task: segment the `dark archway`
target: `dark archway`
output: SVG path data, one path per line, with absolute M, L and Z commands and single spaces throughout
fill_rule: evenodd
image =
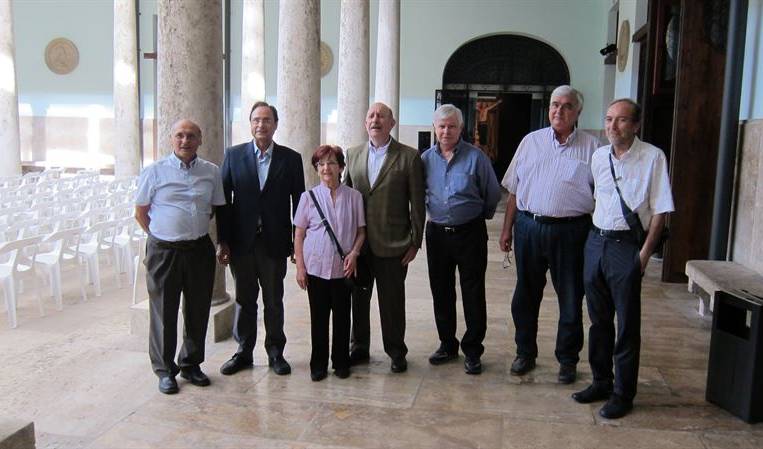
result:
M 530 37 L 511 34 L 502 34 L 483 37 L 465 43 L 452 54 L 445 66 L 443 73 L 443 89 L 436 92 L 436 105 L 451 103 L 460 108 L 464 115 L 465 124 L 463 138 L 481 147 L 492 158 L 497 175 L 501 176 L 510 162 L 521 138 L 529 132 L 548 125 L 547 108 L 551 91 L 556 87 L 570 82 L 569 69 L 562 55 L 549 44 Z

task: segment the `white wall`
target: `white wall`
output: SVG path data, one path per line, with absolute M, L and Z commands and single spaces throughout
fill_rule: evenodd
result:
M 740 108 L 740 120 L 748 120 L 758 118 L 763 118 L 763 66 L 763 21 L 763 0 L 750 0 L 748 14 L 747 33 L 745 45 L 745 52 L 742 89 Z

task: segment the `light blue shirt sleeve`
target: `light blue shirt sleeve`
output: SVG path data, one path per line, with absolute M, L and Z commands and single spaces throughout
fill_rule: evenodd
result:
M 135 206 L 145 206 L 149 205 L 154 194 L 156 185 L 155 178 L 155 174 L 152 166 L 144 168 L 139 177 L 137 189 L 135 196 Z

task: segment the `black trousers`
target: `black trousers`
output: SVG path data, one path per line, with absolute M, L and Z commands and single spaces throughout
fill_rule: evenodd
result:
M 384 351 L 393 359 L 401 358 L 406 356 L 408 349 L 404 341 L 406 324 L 405 319 L 405 281 L 407 273 L 407 267 L 401 264 L 401 257 L 376 257 L 368 246 L 358 260 L 358 270 L 365 269 L 371 281 L 369 289 L 353 289 L 351 302 L 352 312 L 352 330 L 351 341 L 352 351 L 363 351 L 368 352 L 370 344 L 370 303 L 374 281 L 378 289 L 378 300 Z
M 331 315 L 333 335 L 331 347 L 331 358 L 333 369 L 349 368 L 350 314 L 350 289 L 345 283 L 344 279 L 323 279 L 319 277 L 308 275 L 308 285 L 307 289 L 310 307 L 312 348 L 310 364 L 311 371 L 315 372 L 327 370 L 329 355 L 329 319 Z
M 594 383 L 610 384 L 614 381 L 614 392 L 629 400 L 636 395 L 640 353 L 640 321 L 641 267 L 638 244 L 628 240 L 616 240 L 603 237 L 591 230 L 588 237 L 585 248 L 585 288 L 588 308 L 591 324 L 589 331 L 589 357 Z M 615 334 L 615 315 L 617 319 L 617 334 Z
M 426 242 L 429 279 L 432 293 L 435 319 L 439 339 L 449 352 L 457 352 L 459 343 L 456 337 L 457 323 L 455 277 L 455 270 L 458 269 L 466 329 L 461 342 L 461 349 L 466 356 L 479 357 L 484 353 L 483 341 L 485 336 L 487 323 L 485 289 L 485 273 L 487 266 L 487 231 L 484 219 L 479 219 L 467 224 L 453 228 L 444 228 L 431 222 L 426 223 Z
M 517 282 L 511 306 L 518 357 L 536 358 L 538 354 L 537 342 L 538 320 L 540 307 L 546 282 L 546 272 L 550 271 L 551 279 L 558 298 L 559 315 L 555 355 L 560 364 L 575 365 L 579 360 L 579 353 L 583 346 L 582 299 L 584 295 L 583 278 L 583 253 L 587 233 L 590 228 L 590 218 L 585 216 L 573 221 L 552 223 L 540 223 L 519 212 L 514 227 L 514 247 L 517 271 Z
M 145 263 L 147 270 L 146 274 L 150 311 L 149 355 L 154 372 L 159 376 L 176 375 L 180 367 L 198 366 L 204 361 L 205 349 L 205 341 L 215 274 L 215 249 L 208 235 L 197 240 L 181 242 L 167 242 L 148 236 Z M 183 341 L 176 365 L 174 361 L 177 343 L 177 322 L 181 291 L 184 297 L 183 310 L 184 326 Z
M 239 346 L 236 352 L 246 359 L 252 360 L 257 334 L 258 298 L 261 287 L 264 307 L 265 340 L 264 344 L 268 357 L 275 357 L 283 354 L 286 341 L 284 330 L 284 308 L 283 304 L 284 288 L 283 283 L 287 268 L 285 258 L 273 258 L 266 254 L 262 246 L 256 240 L 253 252 L 231 255 L 231 269 L 234 279 L 236 294 L 236 301 L 233 330 L 234 337 Z

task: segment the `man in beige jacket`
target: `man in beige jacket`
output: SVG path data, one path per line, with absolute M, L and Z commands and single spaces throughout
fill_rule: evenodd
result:
M 396 141 L 389 133 L 396 123 L 390 108 L 382 103 L 375 103 L 369 109 L 366 119 L 366 127 L 370 141 L 347 150 L 347 166 L 345 172 L 345 184 L 362 192 L 366 212 L 367 234 L 366 243 L 358 263 L 359 270 L 366 270 L 371 280 L 371 288 L 355 288 L 352 297 L 352 332 L 351 363 L 358 364 L 368 360 L 370 339 L 369 306 L 374 279 L 377 285 L 384 351 L 392 358 L 391 371 L 398 374 L 407 370 L 406 354 L 408 350 L 404 342 L 405 330 L 405 281 L 408 265 L 415 257 L 421 246 L 425 216 L 423 164 L 417 151 Z

